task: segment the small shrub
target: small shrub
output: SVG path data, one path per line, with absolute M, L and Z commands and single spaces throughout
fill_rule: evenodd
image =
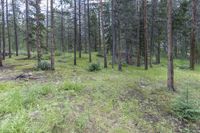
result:
M 50 55 L 43 55 L 42 59 L 45 60 L 50 60 Z
M 89 65 L 89 69 L 87 69 L 91 72 L 97 71 L 101 70 L 100 64 L 93 63 Z
M 49 62 L 45 61 L 41 61 L 38 65 L 38 69 L 44 71 L 52 69 L 51 68 L 51 66 Z
M 55 52 L 55 56 L 61 56 L 63 54 L 61 52 L 57 51 Z
M 78 83 L 65 82 L 60 88 L 62 90 L 66 90 L 67 91 L 71 90 L 76 91 L 80 91 L 83 87 L 84 86 Z
M 176 98 L 172 105 L 172 108 L 173 112 L 178 118 L 186 120 L 191 120 L 193 121 L 200 120 L 200 109 L 194 100 L 190 100 L 189 97 L 188 90 L 187 92 L 181 95 L 180 97 Z

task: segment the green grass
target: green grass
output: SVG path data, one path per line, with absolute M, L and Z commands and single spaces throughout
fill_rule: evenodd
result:
M 162 59 L 161 65 L 155 65 L 146 72 L 143 67 L 139 68 L 134 66 L 125 66 L 122 72 L 117 72 L 117 65 L 113 70 L 110 65 L 107 69 L 94 72 L 88 72 L 89 63 L 88 62 L 88 55 L 83 54 L 82 59 L 77 58 L 77 66 L 73 66 L 73 54 L 62 54 L 58 53 L 56 57 L 56 71 L 36 71 L 33 69 L 36 65 L 36 60 L 20 60 L 26 56 L 21 56 L 6 60 L 5 65 L 13 67 L 6 67 L 4 72 L 0 72 L 0 77 L 4 77 L 6 80 L 0 81 L 0 132 L 4 133 L 37 132 L 58 133 L 75 132 L 79 133 L 86 132 L 97 132 L 124 133 L 159 132 L 163 133 L 180 132 L 198 132 L 198 127 L 199 121 L 193 122 L 181 122 L 172 112 L 171 106 L 172 102 L 184 92 L 188 88 L 190 93 L 189 97 L 199 103 L 200 95 L 200 67 L 197 65 L 195 72 L 188 69 L 183 69 L 189 62 L 184 60 L 175 60 L 175 84 L 177 92 L 173 93 L 166 88 L 167 72 L 166 68 L 167 64 L 166 60 Z M 7 80 L 27 71 L 31 71 L 36 80 Z M 93 56 L 93 63 L 99 63 L 103 67 L 103 58 L 98 58 L 95 53 Z M 48 54 L 43 57 L 48 60 Z

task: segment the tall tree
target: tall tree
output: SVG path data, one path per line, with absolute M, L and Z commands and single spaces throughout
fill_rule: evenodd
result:
M 49 1 L 51 2 L 50 6 L 51 10 L 51 70 L 55 70 L 55 36 L 54 33 L 55 35 L 54 30 L 54 24 L 55 26 L 54 17 L 54 0 Z
M 47 4 L 46 11 L 46 47 L 48 50 L 49 46 L 49 0 L 46 0 L 46 6 Z
M 27 55 L 29 60 L 31 56 L 30 49 L 30 45 L 29 32 L 30 32 L 29 29 L 29 5 L 28 0 L 25 1 L 26 7 L 26 39 L 27 51 Z
M 13 16 L 14 30 L 15 44 L 16 52 L 16 56 L 18 56 L 19 50 L 18 37 L 17 25 L 16 16 L 16 2 L 15 4 L 16 0 L 12 0 L 12 4 Z
M 140 21 L 141 15 L 140 8 L 141 10 L 140 5 L 138 0 L 136 2 L 136 6 L 137 12 L 136 10 L 136 15 L 138 19 L 137 24 L 137 58 L 136 63 L 137 61 L 137 67 L 140 67 L 141 63 L 140 59 L 141 61 L 141 51 L 140 36 L 140 26 L 141 28 Z
M 87 24 L 88 26 L 87 21 L 87 9 L 86 4 L 87 0 L 84 0 L 84 52 L 87 53 Z
M 89 0 L 87 0 L 87 7 L 88 21 L 88 42 L 89 56 L 89 62 L 92 62 L 91 49 L 91 34 L 90 27 L 91 27 L 90 24 L 91 26 L 90 21 L 90 4 Z
M 172 32 L 172 0 L 167 0 L 167 32 L 168 48 L 168 81 L 167 85 L 169 89 L 170 90 L 175 91 L 174 84 L 174 70 L 173 66 L 174 68 L 173 63 L 173 47 Z
M 74 65 L 78 64 L 76 62 L 76 57 L 77 43 L 77 19 L 76 6 L 76 0 L 74 0 Z
M 2 10 L 2 36 L 3 50 L 3 54 L 2 52 L 4 61 L 5 59 L 5 48 L 6 44 L 4 43 L 6 43 L 5 38 L 5 14 L 4 10 L 5 12 L 4 8 L 5 4 L 4 5 L 4 0 L 1 0 Z
M 196 44 L 196 38 L 195 40 L 196 36 L 196 28 L 197 24 L 196 20 L 197 6 L 196 0 L 192 0 L 192 26 L 191 39 L 190 54 L 190 67 L 193 71 L 195 68 L 195 46 L 196 48 L 195 44 L 196 46 L 195 42 Z
M 82 29 L 81 20 L 81 0 L 79 0 L 79 58 L 81 58 L 82 44 L 82 40 L 81 31 L 82 33 L 81 27 Z
M 64 17 L 63 4 L 63 0 L 61 0 L 61 43 L 62 51 L 66 50 L 65 49 L 64 42 Z
M 152 9 L 151 24 L 151 37 L 150 52 L 150 61 L 149 59 L 150 63 L 149 61 L 150 67 L 152 67 L 152 60 L 154 49 L 154 41 L 155 43 L 154 39 L 155 41 L 154 36 L 155 31 L 154 33 L 155 29 L 154 31 L 155 27 L 155 23 L 156 19 L 155 21 L 156 16 L 157 2 L 159 0 L 152 0 Z
M 35 2 L 36 13 L 35 17 L 36 23 L 36 41 L 37 53 L 38 65 L 38 67 L 41 62 L 42 55 L 41 50 L 41 35 L 40 37 L 41 33 L 41 29 L 40 25 L 41 27 L 40 22 L 41 13 L 40 4 L 41 0 L 37 0 L 35 1 L 36 3 Z
M 100 16 L 101 20 L 100 18 L 101 24 L 101 38 L 102 36 L 101 40 L 103 40 L 101 42 L 103 43 L 104 55 L 104 68 L 107 68 L 107 49 L 104 36 L 104 23 L 103 8 L 103 4 L 102 0 L 100 0 Z
M 143 13 L 144 17 L 143 15 L 144 19 L 143 22 L 144 20 L 144 56 L 145 70 L 148 70 L 148 36 L 147 21 L 147 0 L 143 0 Z
M 115 20 L 116 22 L 115 18 L 116 20 L 115 15 L 115 2 L 117 1 L 113 0 L 111 1 L 112 3 L 111 2 L 112 6 L 112 68 L 114 68 L 115 59 L 116 53 L 115 49 L 116 47 L 116 32 L 115 25 L 116 27 Z
M 12 55 L 11 51 L 12 53 L 11 48 L 11 43 L 10 30 L 9 17 L 9 11 L 8 0 L 6 0 L 6 14 L 7 28 L 8 42 L 9 53 L 9 57 L 10 59 Z

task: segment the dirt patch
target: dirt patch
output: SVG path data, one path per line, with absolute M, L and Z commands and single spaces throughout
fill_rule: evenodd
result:
M 144 117 L 145 120 L 151 123 L 156 123 L 160 121 L 159 117 L 156 115 L 148 113 L 145 113 L 143 117 Z
M 137 89 L 128 89 L 125 93 L 120 95 L 119 99 L 121 100 L 119 101 L 125 101 L 133 99 L 131 98 L 136 98 L 138 100 L 142 102 L 145 98 L 144 94 L 139 90 Z

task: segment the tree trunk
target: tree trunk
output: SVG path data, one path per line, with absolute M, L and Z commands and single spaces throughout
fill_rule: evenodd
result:
M 99 7 L 98 14 L 98 27 L 99 25 L 98 30 L 98 40 L 99 38 L 98 42 L 99 44 L 98 49 L 98 53 L 101 54 L 101 49 L 102 45 L 101 38 L 101 18 L 100 13 L 100 9 Z
M 141 24 L 140 26 L 140 20 L 141 16 L 140 9 L 139 1 L 137 1 L 137 12 L 136 10 L 138 19 L 137 34 L 137 62 L 136 60 L 137 64 L 137 67 L 140 67 L 141 63 L 140 61 L 141 59 L 141 52 L 140 37 L 140 28 Z
M 156 11 L 157 7 L 157 2 L 159 1 L 155 0 L 152 0 L 152 18 L 151 22 L 152 20 L 151 24 L 152 22 L 151 29 L 151 38 L 150 53 L 150 62 L 149 63 L 151 68 L 152 66 L 152 59 L 154 51 L 154 31 L 155 27 L 154 29 L 155 23 L 156 13 L 157 9 Z
M 16 52 L 16 56 L 18 56 L 19 47 L 18 49 L 19 46 L 18 43 L 18 33 L 17 28 L 16 15 L 15 6 L 16 6 L 14 1 L 16 0 L 12 0 L 12 6 L 13 12 L 13 16 L 14 30 L 15 42 Z
M 118 71 L 122 71 L 122 65 L 121 52 L 121 33 L 120 22 L 118 22 L 118 33 L 117 34 L 118 38 L 117 43 L 118 41 Z
M 5 21 L 4 8 L 4 0 L 1 0 L 2 10 L 2 39 L 3 47 L 3 51 L 2 56 L 3 54 L 3 60 L 5 60 L 5 48 L 6 44 L 4 43 L 6 43 L 5 38 Z
M 88 17 L 88 42 L 89 46 L 88 44 L 89 49 L 88 47 L 89 51 L 89 62 L 91 63 L 92 62 L 91 49 L 91 41 L 90 37 L 91 39 L 90 26 L 90 5 L 89 0 L 87 0 L 87 7 L 88 13 L 87 11 Z
M 173 60 L 173 47 L 172 32 L 172 0 L 167 0 L 167 30 L 168 46 L 168 86 L 169 90 L 174 91 L 175 91 L 174 84 L 174 75 Z
M 49 44 L 49 0 L 47 0 L 47 4 L 46 15 L 47 19 L 46 17 L 46 46 L 48 52 Z
M 88 0 L 84 0 L 84 33 L 85 31 L 84 36 L 84 52 L 87 53 L 87 33 L 86 35 L 87 31 L 87 15 L 86 2 Z
M 74 65 L 76 65 L 76 56 L 77 42 L 77 20 L 76 7 L 76 0 L 74 0 Z
M 7 24 L 7 28 L 8 42 L 9 53 L 9 57 L 10 59 L 12 55 L 11 51 L 12 53 L 11 49 L 11 45 L 10 32 L 9 18 L 8 14 L 9 16 L 8 2 L 8 0 L 6 0 L 6 16 Z
M 103 4 L 102 0 L 100 0 L 100 16 L 101 20 L 100 18 L 101 24 L 101 42 L 103 43 L 104 55 L 104 68 L 107 68 L 107 49 L 104 36 L 104 25 L 103 10 Z
M 54 30 L 54 11 L 53 2 L 55 1 L 51 0 L 51 70 L 55 70 L 55 36 L 54 33 L 55 35 Z
M 64 18 L 63 5 L 63 0 L 61 0 L 61 45 L 62 49 L 60 49 L 64 52 L 65 51 L 64 38 Z
M 160 64 L 160 43 L 158 43 L 157 46 L 157 51 L 156 60 L 156 64 Z
M 145 70 L 148 70 L 148 33 L 147 29 L 148 31 L 147 26 L 147 0 L 144 0 L 143 3 L 144 17 L 144 56 Z
M 116 22 L 115 17 L 115 0 L 112 0 L 112 17 L 111 15 L 112 21 L 112 68 L 114 68 L 115 61 L 116 55 L 116 50 L 115 52 L 116 44 L 116 32 L 115 25 L 116 27 L 115 20 Z
M 37 53 L 38 65 L 38 67 L 41 61 L 41 55 L 42 57 L 41 52 L 41 46 L 40 31 L 40 17 L 39 19 L 40 15 L 40 7 L 39 3 L 40 5 L 40 0 L 36 0 L 36 19 L 35 17 L 36 21 L 36 41 Z
M 29 60 L 31 56 L 30 50 L 30 46 L 29 42 L 30 44 L 29 33 L 29 10 L 28 12 L 29 9 L 28 4 L 28 0 L 26 0 L 26 41 L 27 45 L 26 43 L 27 47 L 27 55 Z
M 197 5 L 196 0 L 192 0 L 192 26 L 191 39 L 190 54 L 190 66 L 191 70 L 194 70 L 195 68 L 195 47 L 196 47 L 195 45 L 196 41 L 195 36 L 196 38 L 196 32 L 195 34 L 196 30 L 196 26 L 197 24 L 196 19 Z
M 81 31 L 82 33 L 81 27 L 82 29 L 81 20 L 81 0 L 79 0 L 79 58 L 81 58 L 82 44 L 82 40 Z

